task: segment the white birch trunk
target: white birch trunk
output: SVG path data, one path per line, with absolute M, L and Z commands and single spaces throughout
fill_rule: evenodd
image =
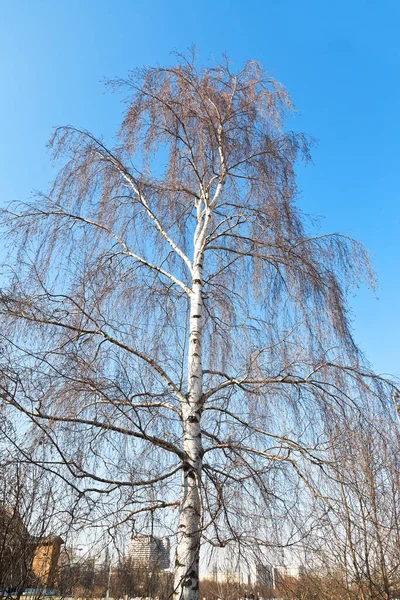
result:
M 199 584 L 199 557 L 201 530 L 201 482 L 202 460 L 203 455 L 200 424 L 202 405 L 202 307 L 202 270 L 203 252 L 201 246 L 201 241 L 197 238 L 197 248 L 195 248 L 192 276 L 192 291 L 190 309 L 190 331 L 188 365 L 188 391 L 186 401 L 182 407 L 183 431 L 184 435 L 183 448 L 187 458 L 183 467 L 182 486 L 175 569 L 174 592 L 176 600 L 197 600 Z

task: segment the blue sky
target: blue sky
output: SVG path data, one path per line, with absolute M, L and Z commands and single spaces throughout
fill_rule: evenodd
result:
M 122 77 L 137 66 L 171 63 L 171 50 L 183 52 L 194 43 L 204 63 L 226 52 L 235 67 L 240 68 L 244 60 L 252 58 L 262 61 L 270 72 L 288 88 L 299 111 L 293 127 L 311 134 L 320 141 L 313 154 L 314 164 L 298 170 L 302 193 L 300 204 L 305 211 L 323 216 L 322 229 L 328 232 L 338 231 L 357 238 L 371 251 L 380 282 L 377 296 L 362 289 L 352 301 L 356 339 L 377 370 L 400 375 L 400 314 L 399 310 L 400 214 L 399 192 L 400 124 L 400 2 L 396 0 L 241 0 L 171 1 L 153 0 L 0 0 L 0 74 L 2 87 L 0 97 L 0 202 L 28 198 L 33 189 L 47 189 L 53 174 L 45 145 L 55 125 L 74 124 L 111 138 L 118 124 L 122 110 L 118 97 L 104 91 L 103 78 Z

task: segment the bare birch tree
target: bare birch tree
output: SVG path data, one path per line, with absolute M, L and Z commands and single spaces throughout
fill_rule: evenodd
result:
M 399 584 L 399 538 L 398 497 L 400 492 L 399 479 L 398 445 L 399 441 L 398 427 L 384 415 L 375 414 L 372 426 L 349 421 L 341 433 L 341 444 L 332 448 L 333 456 L 332 466 L 334 471 L 329 481 L 325 482 L 324 491 L 315 502 L 314 510 L 318 515 L 319 528 L 309 546 L 309 557 L 313 553 L 320 567 L 319 574 L 341 573 L 344 597 L 365 600 L 380 598 L 387 600 L 398 596 Z M 320 598 L 339 598 L 337 590 L 319 589 Z M 324 583 L 324 577 L 318 583 Z M 314 584 L 319 580 L 316 576 Z
M 385 394 L 387 384 L 365 367 L 352 337 L 346 298 L 347 290 L 372 277 L 366 253 L 357 242 L 337 234 L 312 236 L 313 227 L 296 207 L 295 161 L 310 158 L 308 137 L 285 130 L 285 119 L 294 110 L 287 92 L 255 62 L 248 62 L 242 71 L 233 75 L 226 60 L 212 68 L 198 68 L 195 60 L 180 58 L 175 67 L 143 69 L 112 85 L 126 94 L 126 111 L 115 146 L 88 132 L 68 126 L 57 129 L 50 145 L 62 166 L 49 193 L 10 206 L 4 217 L 13 255 L 0 299 L 2 326 L 2 398 L 7 410 L 24 416 L 48 452 L 31 458 L 62 477 L 86 507 L 78 518 L 102 526 L 112 517 L 119 526 L 148 513 L 155 519 L 164 508 L 176 535 L 175 597 L 194 600 L 198 597 L 199 550 L 202 539 L 210 545 L 293 543 L 300 534 L 292 516 L 301 510 L 299 499 L 306 487 L 302 474 L 303 464 L 323 465 L 330 441 L 325 426 L 331 417 L 340 418 Z

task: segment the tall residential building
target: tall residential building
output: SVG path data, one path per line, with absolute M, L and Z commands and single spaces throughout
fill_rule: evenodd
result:
M 169 538 L 165 537 L 160 538 L 150 535 L 138 534 L 128 542 L 128 556 L 132 561 L 134 565 L 141 565 L 150 568 L 156 568 L 160 570 L 166 570 L 170 568 L 170 545 Z
M 275 585 L 283 582 L 289 578 L 293 579 L 297 579 L 305 574 L 305 568 L 300 565 L 297 566 L 291 565 L 287 566 L 274 566 L 274 579 Z
M 268 564 L 256 563 L 256 584 L 272 588 L 274 587 L 274 567 Z
M 283 584 L 291 579 L 297 579 L 306 573 L 303 566 L 285 566 L 281 565 L 275 566 L 268 564 L 264 564 L 260 562 L 256 564 L 256 584 L 270 587 L 274 589 L 281 584 Z
M 212 571 L 212 579 L 216 582 L 222 584 L 231 584 L 250 585 L 250 575 L 246 570 L 245 572 L 237 570 L 228 570 L 218 569 L 216 565 L 215 565 Z

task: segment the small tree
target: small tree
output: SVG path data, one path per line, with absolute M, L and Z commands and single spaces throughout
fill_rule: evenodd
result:
M 385 416 L 374 413 L 361 427 L 359 422 L 350 420 L 340 432 L 340 445 L 336 444 L 332 449 L 333 456 L 331 478 L 325 485 L 323 494 L 315 502 L 314 511 L 319 521 L 311 546 L 319 564 L 325 573 L 341 573 L 348 598 L 367 600 L 378 598 L 386 600 L 397 596 L 396 591 L 399 587 L 399 492 L 399 448 L 398 425 Z
M 287 92 L 255 62 L 248 62 L 242 71 L 233 75 L 226 60 L 212 68 L 198 68 L 194 60 L 182 59 L 172 68 L 147 68 L 113 84 L 127 93 L 127 108 L 115 148 L 88 132 L 71 127 L 57 129 L 51 142 L 55 157 L 64 163 L 49 194 L 9 208 L 5 215 L 7 232 L 18 251 L 0 300 L 3 348 L 3 399 L 31 422 L 47 439 L 54 469 L 72 486 L 78 498 L 91 497 L 90 519 L 106 524 L 112 514 L 116 525 L 165 508 L 176 533 L 175 597 L 195 600 L 198 596 L 199 553 L 201 537 L 210 545 L 285 543 L 286 536 L 294 544 L 298 530 L 294 520 L 304 488 L 302 469 L 307 460 L 322 466 L 326 456 L 325 423 L 362 406 L 368 393 L 384 393 L 384 382 L 369 376 L 350 333 L 345 291 L 371 275 L 366 254 L 358 243 L 335 234 L 312 237 L 296 204 L 295 163 L 299 157 L 309 158 L 308 138 L 284 129 L 284 118 L 294 110 Z
M 0 451 L 0 479 L 1 483 L 0 498 L 0 596 L 10 592 L 19 597 L 26 587 L 43 587 L 43 579 L 47 579 L 55 570 L 55 566 L 41 561 L 40 556 L 46 556 L 43 546 L 51 533 L 51 525 L 56 512 L 55 503 L 55 496 L 51 489 L 51 484 L 43 471 L 28 464 L 17 461 L 10 451 Z

